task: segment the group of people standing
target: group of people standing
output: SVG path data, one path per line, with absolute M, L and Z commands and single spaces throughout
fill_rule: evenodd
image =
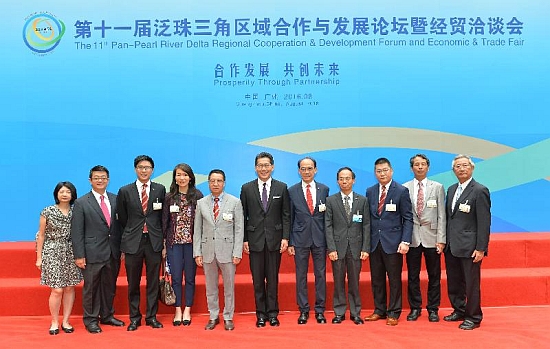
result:
M 393 170 L 388 159 L 380 158 L 375 161 L 374 169 L 378 184 L 368 188 L 365 196 L 353 191 L 356 175 L 350 167 L 339 168 L 336 178 L 340 191 L 330 196 L 328 186 L 315 181 L 316 161 L 308 156 L 298 162 L 300 182 L 288 188 L 286 184 L 272 178 L 274 159 L 270 153 L 262 152 L 254 158 L 257 178 L 241 186 L 240 199 L 225 192 L 225 173 L 217 168 L 208 174 L 209 195 L 205 196 L 195 186 L 195 176 L 190 166 L 182 163 L 175 166 L 169 193 L 162 184 L 151 182 L 154 160 L 145 154 L 135 157 L 134 164 L 137 180 L 121 188 L 117 195 L 106 191 L 110 174 L 105 166 L 95 166 L 88 172 L 92 191 L 77 199 L 76 187 L 69 182 L 59 182 L 54 191 L 55 204 L 42 210 L 37 238 L 37 266 L 41 271 L 41 283 L 51 288 L 49 302 L 52 319 L 49 334 L 59 334 L 59 310 L 63 303 L 62 330 L 67 333 L 75 331 L 69 320 L 75 296 L 74 287 L 84 279 L 82 301 L 84 310 L 83 321 L 89 333 L 102 333 L 100 325 L 125 326 L 124 322 L 115 317 L 113 303 L 121 261 L 125 264 L 128 285 L 129 319 L 128 331 L 135 331 L 141 326 L 140 291 L 142 268 L 145 263 L 146 287 L 145 324 L 154 328 L 163 328 L 156 316 L 158 309 L 159 272 L 166 256 L 176 297 L 173 326 L 191 326 L 191 314 L 195 293 L 195 277 L 197 266 L 204 269 L 209 317 L 205 330 L 213 330 L 219 323 L 218 275 L 221 271 L 224 287 L 224 329 L 233 330 L 235 272 L 244 252 L 249 256 L 254 292 L 257 327 L 279 326 L 278 284 L 281 255 L 285 252 L 294 257 L 296 268 L 296 296 L 300 313 L 297 324 L 307 324 L 311 308 L 308 301 L 307 277 L 310 254 L 313 260 L 315 280 L 315 318 L 318 323 L 326 323 L 326 255 L 332 263 L 334 290 L 332 323 L 338 324 L 346 319 L 346 279 L 351 321 L 362 325 L 359 281 L 362 263 L 369 259 L 375 310 L 365 321 L 385 319 L 388 325 L 396 326 L 402 310 L 401 273 L 404 254 L 408 270 L 408 299 L 411 310 L 406 320 L 415 321 L 421 315 L 420 272 L 421 259 L 424 254 L 429 279 L 427 308 L 429 321 L 439 321 L 441 254 L 445 254 L 449 297 L 454 311 L 443 319 L 447 321 L 462 321 L 460 329 L 478 328 L 482 318 L 480 303 L 480 266 L 488 248 L 490 221 L 490 198 L 488 189 L 471 179 L 475 164 L 468 156 L 455 156 L 452 169 L 460 182 L 449 187 L 445 201 L 443 186 L 426 178 L 430 162 L 424 154 L 417 154 L 409 160 L 415 178 L 403 186 L 392 180 Z M 389 303 L 387 303 L 386 274 L 389 281 Z

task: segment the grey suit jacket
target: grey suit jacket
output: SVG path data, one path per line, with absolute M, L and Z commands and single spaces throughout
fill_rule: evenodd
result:
M 410 247 L 418 247 L 421 243 L 423 247 L 434 248 L 436 243 L 446 243 L 446 226 L 445 203 L 445 194 L 443 185 L 437 182 L 427 179 L 426 186 L 424 189 L 424 207 L 421 220 L 418 216 L 416 205 L 414 199 L 414 180 L 406 182 L 404 186 L 408 188 L 412 204 L 413 218 L 413 230 L 411 243 Z
M 108 261 L 111 255 L 115 258 L 120 258 L 121 233 L 116 218 L 116 200 L 117 196 L 109 192 L 106 193 L 111 207 L 111 225 L 109 226 L 93 193 L 90 191 L 75 201 L 71 224 L 71 236 L 75 259 L 82 258 L 86 258 L 86 263 L 98 263 Z
M 347 248 L 349 244 L 353 259 L 360 259 L 360 252 L 365 252 L 370 253 L 370 214 L 368 201 L 366 197 L 353 191 L 353 203 L 351 209 L 352 214 L 362 215 L 362 222 L 353 222 L 353 216 L 348 220 L 343 203 L 340 191 L 337 193 L 326 198 L 326 206 L 325 221 L 327 248 L 329 253 L 335 251 L 338 253 L 338 258 L 341 259 L 346 255 Z
M 466 188 L 464 188 L 460 197 L 452 210 L 452 200 L 459 184 L 456 183 L 449 187 L 447 194 L 446 212 L 447 216 L 447 241 L 446 250 L 450 250 L 453 256 L 463 258 L 470 258 L 474 250 L 484 251 L 487 256 L 489 242 L 491 219 L 491 202 L 489 189 L 472 179 Z M 459 209 L 461 203 L 469 206 L 469 212 L 464 212 Z
M 224 192 L 219 203 L 219 213 L 217 219 L 214 221 L 212 193 L 197 201 L 197 205 L 195 213 L 193 244 L 193 253 L 194 257 L 203 256 L 203 263 L 212 263 L 215 257 L 221 263 L 231 263 L 233 257 L 242 258 L 244 231 L 244 217 L 241 202 L 238 198 Z

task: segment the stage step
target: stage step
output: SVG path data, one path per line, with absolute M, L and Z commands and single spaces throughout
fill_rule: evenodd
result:
M 483 262 L 482 273 L 482 306 L 532 305 L 550 304 L 550 259 L 547 252 L 550 248 L 550 233 L 516 233 L 512 234 L 492 234 L 489 255 Z M 0 316 L 39 315 L 48 315 L 49 287 L 39 285 L 39 270 L 33 265 L 36 257 L 33 242 L 18 242 L 16 243 L 0 243 Z M 237 269 L 236 284 L 236 312 L 254 312 L 254 296 L 248 259 L 245 257 Z M 292 257 L 285 254 L 282 259 L 279 292 L 280 310 L 296 310 L 294 261 Z M 123 267 L 117 283 L 115 306 L 118 314 L 127 314 L 128 310 L 126 278 Z M 368 263 L 364 263 L 360 287 L 365 313 L 372 310 L 373 304 Z M 203 272 L 198 268 L 196 296 L 193 312 L 200 313 L 207 312 Z M 329 261 L 327 267 L 327 311 L 332 309 L 332 274 Z M 82 284 L 77 286 L 77 295 L 73 312 L 76 316 L 82 314 L 81 296 Z M 446 276 L 443 270 L 442 277 L 442 307 L 450 307 L 446 291 Z M 407 275 L 404 265 L 403 282 L 403 309 L 409 308 L 406 299 Z M 314 303 L 313 276 L 312 272 L 308 277 L 310 303 Z M 426 272 L 421 273 L 421 286 L 425 293 L 427 282 Z M 173 313 L 173 308 L 161 305 L 159 313 Z M 142 277 L 142 295 L 145 295 L 145 277 Z M 146 299 L 142 296 L 142 310 Z

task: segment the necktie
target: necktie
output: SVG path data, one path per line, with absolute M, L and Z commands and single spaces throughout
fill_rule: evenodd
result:
M 382 186 L 382 191 L 379 202 L 378 206 L 378 210 L 377 211 L 379 215 L 381 215 L 384 204 L 386 197 L 386 187 L 384 186 Z
M 306 187 L 306 199 L 308 208 L 311 214 L 315 213 L 314 212 L 314 209 L 312 195 L 310 190 L 310 186 L 309 183 Z
M 350 220 L 349 219 L 351 215 L 351 208 L 349 202 L 349 196 L 345 196 L 344 199 L 344 206 L 348 220 Z
M 214 198 L 214 204 L 213 208 L 214 220 L 217 220 L 217 218 L 219 214 L 219 198 Z
M 420 216 L 421 218 L 424 207 L 424 199 L 423 186 L 422 182 L 419 182 L 419 186 L 417 195 L 416 210 L 419 218 Z
M 110 227 L 110 223 L 111 223 L 109 211 L 107 206 L 104 200 L 104 196 L 102 194 L 100 197 L 100 207 L 103 214 L 106 220 L 108 226 Z
M 264 211 L 267 211 L 267 206 L 268 202 L 267 195 L 267 190 L 266 183 L 263 183 L 262 197 L 261 198 L 262 203 Z
M 460 185 L 458 185 L 454 199 L 452 206 L 452 210 L 454 210 L 455 206 L 461 195 L 462 191 L 462 186 Z
M 147 209 L 148 201 L 148 196 L 146 191 L 147 185 L 146 183 L 142 185 L 141 198 L 142 207 L 143 213 L 146 213 Z M 148 231 L 147 225 L 145 221 L 143 229 L 144 234 L 145 233 L 149 232 Z

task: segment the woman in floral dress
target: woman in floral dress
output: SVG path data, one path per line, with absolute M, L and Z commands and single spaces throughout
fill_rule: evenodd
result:
M 77 197 L 76 189 L 71 182 L 59 182 L 54 190 L 55 205 L 44 208 L 40 215 L 39 229 L 37 235 L 37 256 L 36 265 L 41 271 L 40 283 L 51 288 L 49 299 L 49 307 L 52 319 L 49 334 L 56 336 L 59 332 L 59 311 L 63 302 L 63 316 L 61 327 L 64 332 L 70 333 L 75 330 L 69 323 L 69 318 L 71 314 L 75 297 L 75 291 L 74 286 L 80 283 L 82 279 L 81 270 L 75 265 L 70 233 L 70 225 L 72 214 L 72 205 Z

